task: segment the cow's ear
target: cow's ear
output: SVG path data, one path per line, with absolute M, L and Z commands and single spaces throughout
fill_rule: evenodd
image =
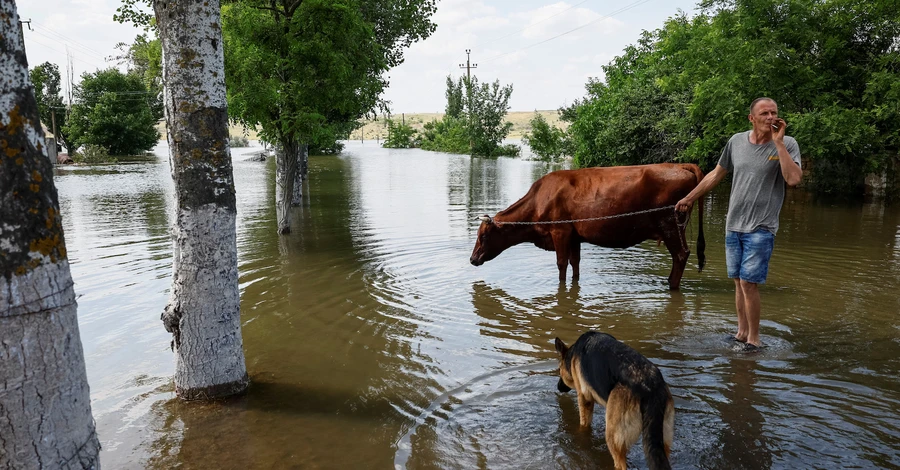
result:
M 492 223 L 492 218 L 488 215 L 487 214 L 480 216 L 479 219 L 480 220 L 483 222 Z
M 568 348 L 565 344 L 560 338 L 556 337 L 555 340 L 555 346 L 556 350 L 560 355 L 564 356 Z

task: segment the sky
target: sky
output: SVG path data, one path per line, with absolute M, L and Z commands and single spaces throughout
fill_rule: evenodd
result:
M 383 97 L 391 102 L 392 114 L 408 113 L 443 112 L 445 104 L 445 79 L 449 75 L 455 78 L 465 75 L 466 49 L 470 50 L 471 63 L 478 65 L 470 71 L 482 82 L 500 81 L 502 85 L 513 84 L 510 111 L 551 110 L 566 106 L 583 97 L 589 77 L 603 78 L 602 67 L 640 38 L 642 31 L 659 29 L 667 18 L 681 14 L 695 15 L 697 0 L 571 0 L 567 1 L 537 0 L 440 0 L 433 20 L 438 29 L 429 38 L 414 44 L 405 52 L 405 62 L 388 72 L 390 85 Z M 112 17 L 122 0 L 17 0 L 20 19 L 32 23 L 23 25 L 29 67 L 48 61 L 58 65 L 64 77 L 70 56 L 76 84 L 82 73 L 112 66 L 123 68 L 113 57 L 119 54 L 115 44 L 132 42 L 141 29 L 115 22 Z

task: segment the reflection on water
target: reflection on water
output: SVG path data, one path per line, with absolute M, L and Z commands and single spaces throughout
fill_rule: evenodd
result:
M 672 461 L 679 468 L 900 467 L 900 391 L 896 386 L 900 353 L 900 209 L 877 204 L 841 205 L 813 201 L 801 192 L 789 192 L 768 283 L 763 289 L 763 340 L 770 348 L 752 357 L 733 352 L 724 337 L 734 328 L 732 281 L 725 279 L 723 236 L 727 187 L 715 191 L 707 208 L 708 270 L 697 274 L 692 257 L 679 293 L 665 288 L 671 259 L 665 249 L 649 242 L 623 251 L 585 245 L 580 284 L 558 283 L 553 253 L 518 245 L 478 269 L 467 264 L 480 214 L 494 214 L 519 198 L 537 178 L 554 168 L 542 163 L 387 149 L 356 142 L 338 157 L 313 157 L 303 205 L 294 209 L 295 231 L 285 237 L 275 234 L 273 162 L 249 162 L 246 149 L 234 153 L 243 334 L 252 387 L 245 396 L 213 403 L 183 403 L 173 398 L 171 340 L 159 321 L 171 280 L 172 186 L 164 144 L 152 161 L 85 168 L 59 167 L 56 176 L 76 289 L 94 411 L 106 468 L 572 468 L 613 467 L 603 437 L 603 414 L 596 415 L 591 431 L 579 431 L 575 395 L 556 392 L 553 337 L 572 342 L 587 328 L 607 331 L 659 364 L 676 400 L 676 432 Z M 629 453 L 630 465 L 645 466 L 640 445 Z

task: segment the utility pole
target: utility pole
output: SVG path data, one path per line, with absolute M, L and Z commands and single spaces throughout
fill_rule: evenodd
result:
M 471 50 L 470 49 L 466 49 L 465 51 L 467 55 L 467 59 L 466 64 L 459 64 L 460 69 L 461 68 L 465 68 L 467 71 L 467 80 L 471 81 L 471 69 L 473 68 L 477 68 L 477 64 L 474 64 L 470 63 L 470 54 Z
M 20 39 L 23 45 L 25 44 L 24 37 L 24 30 L 22 25 L 24 24 L 28 24 L 28 27 L 29 31 L 34 31 L 31 27 L 31 19 L 24 21 L 22 20 L 18 20 L 18 25 L 20 37 Z
M 469 121 L 469 125 L 472 126 L 472 115 L 471 113 L 472 105 L 471 86 L 472 88 L 471 79 L 471 68 L 477 68 L 477 64 L 472 64 L 470 61 L 470 49 L 466 49 L 467 59 L 466 64 L 459 64 L 460 68 L 466 67 L 467 75 L 466 86 L 467 102 Z M 469 143 L 470 147 L 470 151 L 474 147 L 474 140 L 470 137 Z

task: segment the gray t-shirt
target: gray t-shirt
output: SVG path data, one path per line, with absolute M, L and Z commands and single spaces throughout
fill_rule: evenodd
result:
M 726 223 L 726 231 L 749 233 L 761 228 L 776 234 L 779 224 L 779 216 L 785 193 L 785 182 L 781 171 L 777 149 L 773 141 L 760 145 L 751 143 L 749 139 L 751 130 L 733 135 L 721 154 L 718 164 L 728 171 L 733 173 L 733 179 Z M 800 150 L 795 138 L 784 136 L 784 144 L 793 161 L 800 165 Z

